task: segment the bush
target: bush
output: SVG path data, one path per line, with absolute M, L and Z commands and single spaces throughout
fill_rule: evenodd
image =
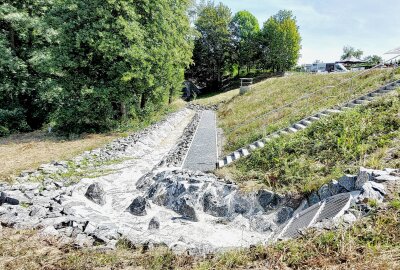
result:
M 13 132 L 22 131 L 29 131 L 30 129 L 26 121 L 24 110 L 19 108 L 14 108 L 16 109 L 10 110 L 0 109 L 0 136 L 6 136 Z

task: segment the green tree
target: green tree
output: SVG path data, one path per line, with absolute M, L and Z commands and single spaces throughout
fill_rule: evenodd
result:
M 57 93 L 59 89 L 53 75 L 51 63 L 47 48 L 52 43 L 55 32 L 47 27 L 43 19 L 47 9 L 51 6 L 51 1 L 44 0 L 40 1 L 28 0 L 26 1 L 9 1 L 0 5 L 0 128 L 0 135 L 18 131 L 26 131 L 38 128 L 47 120 L 49 114 L 57 104 Z
M 241 67 L 247 66 L 248 72 L 252 64 L 255 60 L 257 53 L 257 38 L 260 31 L 259 23 L 257 19 L 254 15 L 247 11 L 238 11 L 233 18 L 230 24 L 230 28 L 232 33 L 232 38 L 234 46 L 234 51 L 233 55 L 236 62 L 238 66 L 238 73 L 240 76 Z
M 383 61 L 382 57 L 381 57 L 377 55 L 370 55 L 372 56 L 368 56 L 364 58 L 364 61 L 366 61 L 371 64 L 376 65 L 381 64 L 379 63 L 383 63 Z
M 145 49 L 148 55 L 146 59 L 146 74 L 141 81 L 141 109 L 151 108 L 156 109 L 167 101 L 170 103 L 175 95 L 177 95 L 182 88 L 182 84 L 184 80 L 184 72 L 191 62 L 193 47 L 193 30 L 190 26 L 189 16 L 188 15 L 191 11 L 192 1 L 188 0 L 159 0 L 155 1 L 141 0 L 135 1 L 136 12 L 140 17 L 139 22 L 146 33 L 144 37 L 144 43 Z
M 264 23 L 261 36 L 261 40 L 263 57 L 263 63 L 265 68 L 270 68 L 274 71 L 283 72 L 295 66 L 300 56 L 301 43 L 301 39 L 296 20 L 291 11 L 281 10 L 275 15 L 271 17 Z
M 354 47 L 348 46 L 344 46 L 343 51 L 343 53 L 341 57 L 341 60 L 344 60 L 348 58 L 354 57 L 358 59 L 360 59 L 362 57 L 363 53 L 363 51 L 359 49 L 355 49 Z
M 59 32 L 57 45 L 52 48 L 53 56 L 57 58 L 57 70 L 63 89 L 61 96 L 62 102 L 54 117 L 59 130 L 68 133 L 76 133 L 108 130 L 128 117 L 145 118 L 153 111 L 167 104 L 182 85 L 184 68 L 190 63 L 191 53 L 190 27 L 187 10 L 190 1 L 166 0 L 149 1 L 145 0 L 110 0 L 104 1 L 58 0 L 49 14 L 49 23 Z
M 190 74 L 202 84 L 212 88 L 220 89 L 222 85 L 224 71 L 229 68 L 231 62 L 231 53 L 232 49 L 231 42 L 231 35 L 229 30 L 229 26 L 231 21 L 231 10 L 226 6 L 221 3 L 217 5 L 209 1 L 208 3 L 201 7 L 195 23 L 195 27 L 199 34 L 199 36 L 195 41 L 194 55 L 193 57 L 194 63 L 191 67 Z

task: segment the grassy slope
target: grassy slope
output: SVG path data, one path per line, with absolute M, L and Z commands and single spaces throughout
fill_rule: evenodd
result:
M 335 232 L 312 232 L 299 239 L 284 242 L 280 242 L 268 247 L 260 246 L 248 249 L 236 250 L 202 258 L 198 258 L 185 255 L 174 255 L 171 251 L 161 248 L 150 251 L 145 251 L 140 248 L 135 249 L 126 243 L 120 243 L 118 250 L 105 252 L 85 249 L 78 250 L 69 245 L 61 244 L 58 239 L 40 237 L 36 231 L 19 231 L 4 229 L 0 235 L 0 269 L 14 270 L 19 269 L 27 269 L 31 270 L 40 269 L 139 269 L 196 269 L 200 270 L 213 269 L 286 269 L 337 269 L 400 269 L 400 201 L 392 201 L 391 206 L 382 208 L 376 208 L 374 213 L 368 217 L 358 222 L 352 227 L 347 229 L 343 228 Z
M 132 121 L 121 131 L 117 131 L 106 134 L 87 134 L 74 139 L 67 139 L 62 137 L 58 137 L 54 135 L 50 135 L 43 131 L 39 131 L 22 134 L 17 134 L 4 138 L 0 138 L 0 182 L 5 181 L 12 181 L 13 176 L 17 175 L 22 171 L 35 169 L 41 164 L 59 160 L 68 160 L 85 151 L 94 149 L 104 145 L 119 137 L 127 136 L 127 134 L 142 129 L 151 124 L 159 121 L 169 113 L 178 110 L 186 104 L 181 100 L 177 100 L 174 104 L 167 109 L 151 116 L 148 121 L 144 122 Z
M 308 99 L 304 99 L 299 101 L 291 107 L 263 116 L 268 112 L 298 99 L 303 96 L 327 86 L 334 86 L 358 73 L 325 74 L 321 75 L 307 74 L 295 74 L 288 77 L 269 79 L 254 85 L 252 90 L 244 96 L 237 96 L 238 90 L 217 95 L 207 98 L 200 99 L 197 103 L 206 104 L 210 104 L 224 102 L 220 109 L 218 114 L 220 127 L 224 130 L 226 138 L 226 143 L 225 148 L 226 152 L 232 151 L 238 149 L 270 132 L 274 131 L 322 109 L 327 108 L 343 103 L 351 98 L 373 90 L 380 86 L 389 80 L 391 71 L 389 70 L 375 70 L 358 77 L 351 83 L 345 83 L 339 87 L 331 88 L 326 88 L 322 91 Z M 400 70 L 397 71 L 396 78 L 400 78 Z M 258 116 L 260 119 L 254 121 Z
M 367 106 L 351 110 L 314 123 L 308 128 L 300 132 L 269 141 L 263 149 L 256 151 L 248 158 L 238 161 L 231 170 L 235 174 L 237 179 L 244 181 L 257 179 L 274 189 L 298 192 L 310 192 L 318 188 L 327 181 L 340 177 L 345 173 L 356 173 L 360 166 L 381 169 L 386 167 L 399 168 L 400 164 L 398 141 L 400 137 L 400 91 L 394 95 L 377 100 Z

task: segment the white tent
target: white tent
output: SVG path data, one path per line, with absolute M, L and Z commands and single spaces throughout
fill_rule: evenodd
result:
M 386 54 L 395 54 L 400 55 L 400 47 L 397 48 L 392 50 L 391 50 L 385 53 Z

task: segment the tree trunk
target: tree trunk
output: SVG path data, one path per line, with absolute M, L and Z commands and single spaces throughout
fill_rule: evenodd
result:
M 121 102 L 120 107 L 120 111 L 121 117 L 122 119 L 126 119 L 127 115 L 127 110 L 125 102 Z
M 145 108 L 147 101 L 147 97 L 146 93 L 142 93 L 141 100 L 140 108 L 143 109 Z
M 168 104 L 171 104 L 173 100 L 173 88 L 170 88 L 169 95 L 169 99 Z

